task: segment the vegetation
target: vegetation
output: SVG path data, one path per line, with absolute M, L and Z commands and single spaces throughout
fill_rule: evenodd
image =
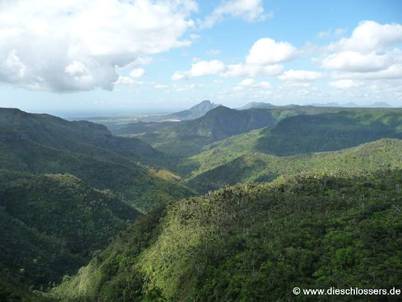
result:
M 258 104 L 247 105 L 245 110 L 235 110 L 220 106 L 211 110 L 201 117 L 197 119 L 178 122 L 145 122 L 129 123 L 114 130 L 115 134 L 125 136 L 141 138 L 157 149 L 184 160 L 177 171 L 187 173 L 191 170 L 192 162 L 197 162 L 196 154 L 213 148 L 214 144 L 220 144 L 221 140 L 235 135 L 244 134 L 243 138 L 250 142 L 247 132 L 254 129 L 265 128 L 256 142 L 252 141 L 251 147 L 256 151 L 278 155 L 292 155 L 304 153 L 338 150 L 386 137 L 395 138 L 402 137 L 400 125 L 401 121 L 402 111 L 397 109 L 320 107 L 306 106 L 292 106 L 276 107 L 269 104 Z M 227 147 L 225 151 L 232 152 Z
M 148 123 L 143 122 L 139 123 L 130 124 L 115 133 L 121 135 L 137 136 L 149 143 L 158 150 L 165 152 L 171 155 L 180 157 L 187 156 L 198 153 L 205 146 L 216 141 L 238 134 L 259 128 L 273 126 L 276 122 L 272 114 L 269 110 L 257 109 L 252 109 L 240 111 L 221 106 L 219 106 L 198 119 L 180 122 Z
M 301 115 L 288 118 L 283 120 L 273 129 L 265 129 L 262 136 L 258 142 L 257 149 L 260 151 L 277 155 L 291 155 L 314 152 L 331 151 L 354 146 L 386 137 L 391 138 L 402 138 L 402 111 L 378 109 L 369 110 L 356 110 L 314 115 Z
M 77 178 L 70 175 L 46 175 L 40 176 L 2 171 L 0 175 L 0 238 L 0 272 L 10 280 L 18 280 L 23 281 L 25 285 L 39 288 L 48 287 L 51 283 L 60 281 L 63 275 L 73 273 L 90 259 L 96 251 L 102 249 L 108 244 L 110 239 L 141 215 L 110 192 L 96 190 L 87 185 Z
M 333 286 L 340 288 L 355 286 L 363 288 L 391 288 L 399 284 L 402 271 L 402 223 L 401 200 L 402 171 L 385 171 L 375 175 L 360 177 L 337 177 L 322 175 L 305 175 L 261 185 L 241 185 L 220 190 L 203 197 L 192 198 L 173 203 L 166 210 L 146 217 L 124 233 L 103 252 L 95 258 L 75 276 L 65 281 L 51 292 L 51 297 L 74 301 L 266 301 L 268 297 L 273 301 L 282 301 L 294 298 L 291 289 L 295 286 L 303 288 L 326 288 Z
M 201 116 L 195 119 L 178 122 L 141 122 L 113 129 L 126 136 L 137 136 L 143 139 L 113 136 L 105 127 L 88 122 L 71 122 L 47 115 L 30 114 L 14 109 L 0 109 L 0 301 L 266 301 L 286 301 L 293 298 L 293 286 L 315 288 L 337 287 L 386 288 L 399 286 L 402 269 L 402 226 L 401 222 L 402 142 L 402 111 L 394 109 L 352 109 L 291 106 L 277 107 L 266 104 L 251 104 L 248 110 L 234 110 L 206 102 L 175 115 L 184 119 Z M 195 197 L 195 192 L 208 194 Z
M 43 173 L 68 173 L 76 176 L 93 186 L 100 189 L 109 189 L 121 194 L 121 198 L 129 204 L 144 212 L 158 206 L 166 200 L 171 200 L 193 194 L 190 190 L 176 183 L 159 177 L 150 171 L 147 164 L 157 167 L 162 167 L 162 160 L 168 166 L 172 164 L 171 159 L 157 151 L 150 146 L 137 139 L 115 137 L 103 126 L 87 122 L 70 122 L 54 117 L 46 115 L 29 114 L 15 109 L 0 109 L 0 168 L 15 171 L 20 171 L 38 174 Z
M 187 158 L 183 159 L 176 169 L 179 173 L 188 177 L 193 177 L 229 162 L 242 155 L 256 152 L 256 147 L 258 140 L 262 135 L 261 133 L 265 129 L 257 129 L 239 135 L 233 136 L 227 138 L 211 144 L 204 147 L 202 152 Z
M 242 182 L 262 182 L 271 181 L 281 176 L 296 175 L 302 173 L 325 173 L 333 175 L 347 175 L 354 176 L 376 171 L 380 170 L 402 168 L 402 140 L 392 139 L 385 139 L 340 151 L 282 157 L 268 154 L 254 152 L 245 154 L 238 157 L 233 160 L 191 177 L 186 180 L 188 185 L 201 192 L 217 189 L 226 185 L 230 185 Z

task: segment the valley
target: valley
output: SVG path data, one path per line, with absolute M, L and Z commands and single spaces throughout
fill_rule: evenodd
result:
M 0 0 L 0 302 L 286 302 L 290 301 L 349 302 L 402 302 L 402 0 L 305 1 L 231 0 L 208 1 L 192 0 Z
M 351 108 L 298 106 L 273 107 L 256 104 L 260 108 L 234 109 L 214 105 L 203 116 L 181 121 L 140 121 L 109 128 L 89 121 L 68 121 L 48 115 L 31 114 L 15 109 L 0 109 L 0 159 L 1 169 L 0 188 L 3 244 L 0 265 L 4 277 L 0 281 L 0 294 L 7 299 L 15 294 L 25 301 L 179 301 L 232 300 L 236 297 L 250 297 L 257 302 L 269 293 L 276 299 L 284 299 L 292 275 L 297 276 L 298 284 L 326 286 L 347 277 L 352 282 L 363 285 L 373 281 L 362 268 L 367 261 L 374 261 L 373 270 L 388 265 L 388 261 L 397 261 L 393 271 L 378 286 L 390 287 L 402 270 L 398 265 L 399 212 L 402 163 L 402 111 L 398 109 Z M 389 235 L 376 243 L 383 247 L 382 254 L 371 254 L 372 228 L 383 228 L 386 223 Z M 360 238 L 359 244 L 351 244 L 351 238 Z M 295 267 L 291 265 L 299 258 L 305 259 Z M 276 275 L 286 276 L 280 282 Z

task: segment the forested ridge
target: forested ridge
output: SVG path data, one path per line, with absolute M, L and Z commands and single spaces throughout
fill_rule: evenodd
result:
M 402 272 L 401 256 L 402 241 L 401 206 L 402 171 L 384 171 L 376 174 L 350 178 L 321 175 L 306 175 L 282 179 L 270 184 L 227 187 L 205 196 L 183 200 L 169 205 L 166 210 L 146 217 L 124 233 L 102 253 L 94 259 L 76 275 L 51 291 L 51 296 L 76 301 L 268 301 L 278 301 L 292 299 L 292 287 L 310 288 L 345 287 L 391 288 L 399 283 Z
M 308 106 L 268 106 L 239 110 L 205 103 L 191 111 L 178 112 L 184 121 L 144 121 L 110 129 L 123 132 L 118 137 L 104 126 L 85 121 L 68 121 L 48 115 L 31 114 L 15 109 L 0 109 L 0 301 L 268 301 L 286 301 L 293 298 L 292 287 L 319 288 L 336 287 L 387 288 L 398 287 L 402 273 L 401 211 L 402 165 L 402 112 L 398 109 L 367 109 L 319 108 Z

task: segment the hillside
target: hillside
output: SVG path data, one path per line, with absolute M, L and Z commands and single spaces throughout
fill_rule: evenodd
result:
M 242 155 L 257 153 L 263 153 L 284 156 L 326 151 L 335 151 L 384 138 L 402 138 L 402 111 L 397 109 L 350 109 L 345 112 L 343 108 L 341 112 L 325 113 L 310 111 L 306 114 L 291 115 L 281 119 L 276 126 L 263 129 L 259 129 L 224 139 L 203 147 L 200 153 L 188 157 L 182 160 L 178 166 L 177 171 L 186 178 L 193 177 L 227 163 Z M 279 114 L 275 110 L 272 114 Z
M 200 152 L 208 145 L 228 137 L 244 133 L 255 129 L 267 127 L 268 129 L 276 126 L 281 121 L 290 117 L 302 115 L 314 115 L 328 113 L 336 113 L 346 109 L 338 108 L 306 106 L 295 106 L 272 106 L 268 109 L 256 108 L 252 108 L 244 110 L 238 110 L 232 109 L 222 106 L 217 107 L 198 119 L 186 121 L 166 122 L 143 122 L 129 123 L 122 125 L 117 129 L 113 128 L 111 129 L 115 135 L 140 138 L 153 146 L 153 147 L 174 157 L 188 157 L 196 154 Z
M 144 211 L 157 206 L 165 201 L 186 196 L 192 193 L 186 188 L 182 187 L 175 182 L 160 177 L 151 171 L 146 165 L 154 166 L 159 171 L 161 166 L 172 164 L 171 159 L 140 140 L 132 138 L 113 137 L 106 127 L 88 122 L 71 122 L 55 117 L 47 115 L 29 114 L 16 109 L 0 109 L 0 168 L 15 171 L 20 171 L 32 173 L 67 173 L 75 175 L 94 187 L 101 189 L 110 189 L 121 194 L 123 199 L 128 203 Z
M 368 142 L 387 137 L 390 138 L 402 138 L 402 110 L 370 109 L 355 109 L 357 110 L 343 111 L 339 112 L 313 115 L 300 115 L 291 117 L 281 120 L 275 128 L 265 130 L 258 142 L 257 149 L 260 151 L 277 155 L 291 155 L 314 152 L 331 151 L 359 145 Z
M 187 178 L 192 177 L 224 164 L 244 154 L 256 152 L 256 148 L 258 140 L 262 135 L 264 128 L 254 130 L 234 136 L 229 137 L 211 144 L 204 146 L 201 152 L 182 160 L 176 169 L 179 173 Z
M 1 171 L 0 176 L 0 269 L 3 277 L 8 276 L 13 280 L 23 281 L 26 286 L 32 285 L 36 287 L 43 286 L 47 287 L 50 283 L 60 281 L 63 275 L 74 272 L 91 258 L 94 252 L 105 247 L 109 240 L 119 232 L 127 227 L 128 223 L 134 221 L 141 215 L 110 192 L 95 190 L 74 176 L 62 174 L 34 175 L 11 172 Z
M 402 169 L 402 140 L 392 139 L 384 139 L 366 144 L 360 146 L 333 152 L 317 153 L 307 155 L 287 156 L 286 157 L 254 152 L 246 152 L 234 159 L 218 166 L 213 166 L 208 170 L 191 176 L 187 179 L 188 185 L 194 188 L 200 192 L 205 192 L 241 182 L 258 182 L 271 181 L 281 176 L 295 175 L 301 173 L 324 173 L 332 175 L 345 175 L 354 176 L 386 169 Z
M 163 154 L 157 151 L 147 144 L 135 138 L 130 139 L 112 136 L 110 132 L 105 126 L 85 121 L 69 121 L 53 116 L 45 114 L 35 114 L 27 113 L 17 109 L 12 109 L 0 108 L 0 133 L 1 143 L 28 141 L 37 144 L 65 151 L 89 154 L 97 159 L 108 160 L 117 155 L 126 157 L 131 160 L 153 165 L 159 165 L 169 160 Z
M 244 185 L 222 189 L 204 197 L 192 198 L 171 204 L 165 212 L 155 213 L 138 222 L 72 278 L 66 280 L 51 292 L 51 296 L 74 301 L 248 301 L 266 301 L 267 297 L 274 301 L 285 301 L 293 298 L 292 289 L 295 285 L 301 288 L 344 288 L 351 285 L 363 288 L 391 288 L 399 284 L 402 271 L 402 225 L 400 189 L 402 182 L 402 173 L 398 171 L 386 171 L 377 175 L 360 177 L 301 176 L 258 186 Z
M 259 128 L 273 126 L 276 122 L 269 110 L 253 109 L 240 111 L 228 108 L 223 106 L 219 106 L 198 119 L 180 122 L 150 123 L 139 123 L 129 124 L 114 134 L 120 135 L 137 136 L 153 146 L 155 148 L 174 156 L 188 156 L 199 152 L 203 146 L 230 136 L 238 134 Z

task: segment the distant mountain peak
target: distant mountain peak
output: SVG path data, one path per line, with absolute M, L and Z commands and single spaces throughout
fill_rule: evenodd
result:
M 218 104 L 213 103 L 209 100 L 203 100 L 203 101 L 197 104 L 186 110 L 174 113 L 164 116 L 164 120 L 177 120 L 181 121 L 186 120 L 191 120 L 196 119 L 205 115 L 205 114 L 219 106 Z
M 193 106 L 189 109 L 187 110 L 193 112 L 202 111 L 206 113 L 206 112 L 211 110 L 219 106 L 219 105 L 214 103 L 209 100 L 204 100 L 199 103 Z
M 199 103 L 191 107 L 190 110 L 194 108 L 196 108 L 202 106 L 217 106 L 217 104 L 215 104 L 209 100 L 204 100 Z

